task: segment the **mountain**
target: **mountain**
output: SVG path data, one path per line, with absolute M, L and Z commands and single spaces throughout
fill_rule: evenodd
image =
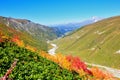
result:
M 33 33 L 33 36 L 30 31 L 27 31 L 27 28 L 22 26 L 18 25 L 19 24 L 16 19 L 11 19 L 16 21 L 13 22 L 7 21 L 6 22 L 6 18 L 3 19 L 0 19 L 1 20 L 0 23 L 0 80 L 18 80 L 16 79 L 24 80 L 28 80 L 30 79 L 35 80 L 39 79 L 44 80 L 93 80 L 100 79 L 98 80 L 105 79 L 114 80 L 118 80 L 116 77 L 118 76 L 113 76 L 107 72 L 105 72 L 99 69 L 100 68 L 95 68 L 91 66 L 90 67 L 85 64 L 79 57 L 75 57 L 71 55 L 66 56 L 61 54 L 54 54 L 54 56 L 49 54 L 42 50 L 45 50 L 47 44 L 43 43 L 47 41 L 45 40 L 50 38 L 45 36 L 44 36 L 39 39 L 40 38 L 36 38 L 36 37 Z M 20 24 L 25 24 L 29 22 L 28 20 L 24 20 L 26 21 L 20 19 Z M 41 34 L 46 34 L 47 36 L 47 33 L 43 33 Z
M 55 39 L 57 37 L 54 31 L 54 29 L 40 24 L 32 22 L 32 21 L 24 19 L 17 19 L 8 17 L 4 17 L 0 16 L 0 26 L 1 24 L 0 28 L 1 32 L 7 35 L 12 36 L 16 35 L 20 37 L 22 41 L 23 40 L 26 44 L 29 44 L 33 46 L 36 46 L 37 48 L 47 50 L 47 45 L 46 41 L 49 40 Z
M 17 19 L 4 17 L 0 17 L 0 22 L 4 23 L 5 24 L 10 27 L 11 27 L 16 30 L 19 31 L 26 32 L 35 37 L 38 37 L 38 39 L 41 38 L 46 38 L 51 40 L 52 39 L 56 38 L 56 34 L 55 36 L 53 29 L 47 26 L 32 22 L 32 21 L 24 19 Z
M 120 16 L 115 16 L 117 17 L 113 17 L 105 19 L 89 25 L 82 27 L 78 29 L 72 33 L 62 38 L 58 39 L 57 39 L 54 41 L 58 46 L 57 52 L 67 54 L 71 54 L 79 56 L 85 61 L 91 63 L 99 64 L 111 67 L 120 69 L 120 37 Z
M 58 37 L 60 37 L 64 35 L 66 35 L 66 33 L 73 31 L 83 26 L 94 23 L 100 20 L 102 20 L 102 18 L 94 16 L 95 17 L 93 17 L 90 19 L 80 22 L 69 23 L 65 24 L 60 24 L 52 25 L 49 27 L 53 27 Z

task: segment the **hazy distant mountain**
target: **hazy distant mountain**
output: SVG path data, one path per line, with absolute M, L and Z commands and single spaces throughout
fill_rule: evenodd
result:
M 83 26 L 94 23 L 98 21 L 103 19 L 104 18 L 96 17 L 92 17 L 92 18 L 81 22 L 77 22 L 64 24 L 58 24 L 52 25 L 50 26 L 54 28 L 57 35 L 57 36 L 61 37 L 59 36 L 65 35 L 65 33 L 76 30 L 77 29 Z

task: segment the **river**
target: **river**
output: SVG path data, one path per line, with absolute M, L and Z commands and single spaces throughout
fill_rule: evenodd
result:
M 51 55 L 54 55 L 57 48 L 58 48 L 56 44 L 51 44 L 52 47 L 54 47 L 47 52 Z

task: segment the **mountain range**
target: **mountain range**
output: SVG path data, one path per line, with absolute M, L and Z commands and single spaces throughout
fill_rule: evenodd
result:
M 54 26 L 50 27 L 52 26 L 47 26 L 36 23 L 26 19 L 18 19 L 10 17 L 6 17 L 0 16 L 0 20 L 1 28 L 2 33 L 6 34 L 10 36 L 17 35 L 17 33 L 19 33 L 22 35 L 19 35 L 22 40 L 27 44 L 29 44 L 33 46 L 35 46 L 40 49 L 46 50 L 47 52 L 47 46 L 48 46 L 46 42 L 49 40 L 52 40 L 58 38 L 56 37 L 60 37 L 71 31 L 75 31 L 73 30 L 77 29 L 82 26 L 85 25 L 95 22 L 101 19 L 102 18 L 95 17 L 89 20 L 84 21 L 79 23 L 72 23 L 60 25 Z M 8 30 L 12 30 L 14 32 L 12 32 Z
M 33 22 L 29 20 L 23 19 L 17 19 L 8 17 L 4 17 L 0 16 L 0 64 L 1 62 L 0 69 L 0 80 L 3 79 L 7 79 L 14 80 L 19 79 L 23 80 L 23 79 L 27 80 L 32 79 L 53 80 L 51 79 L 60 80 L 91 80 L 95 79 L 94 80 L 98 79 L 100 80 L 105 79 L 114 80 L 118 80 L 119 76 L 120 75 L 115 75 L 113 76 L 107 72 L 105 72 L 101 70 L 100 69 L 90 65 L 86 65 L 86 62 L 93 63 L 95 63 L 112 67 L 120 69 L 120 57 L 120 45 L 118 44 L 120 41 L 120 23 L 119 25 L 120 20 L 120 16 L 108 18 L 109 19 L 104 19 L 100 21 L 94 20 L 93 25 L 92 23 L 88 25 L 82 27 L 78 29 L 72 30 L 72 32 L 65 36 L 60 38 L 57 38 L 59 33 L 56 32 L 54 27 L 50 27 L 36 23 Z M 59 49 L 56 51 L 60 53 L 58 54 L 51 55 L 47 53 L 46 53 L 48 46 L 48 42 L 50 43 L 49 39 L 50 40 L 54 40 L 53 42 L 57 44 Z M 67 55 L 62 55 L 64 54 L 69 54 Z
M 55 34 L 54 33 L 53 29 L 47 26 L 32 22 L 32 21 L 24 19 L 18 19 L 7 17 L 9 18 L 5 17 L 0 17 L 0 22 L 3 23 L 8 26 L 13 28 L 14 29 L 18 31 L 21 31 L 26 32 L 35 37 L 38 37 L 38 39 L 43 38 L 47 38 L 51 40 L 52 39 L 56 38 Z
M 55 42 L 58 46 L 59 47 L 57 51 L 58 52 L 66 54 L 71 54 L 79 56 L 84 60 L 87 62 L 95 63 L 112 67 L 119 68 L 120 68 L 119 65 L 120 63 L 118 61 L 120 60 L 119 56 L 120 58 L 120 45 L 118 44 L 120 41 L 119 36 L 120 38 L 119 29 L 120 31 L 119 24 L 120 20 L 120 16 L 110 18 L 101 20 L 101 19 L 92 18 L 91 20 L 87 20 L 78 24 L 76 23 L 77 26 L 74 26 L 75 24 L 68 24 L 66 26 L 50 27 L 36 23 L 33 22 L 29 20 L 23 19 L 17 19 L 8 17 L 4 17 L 0 16 L 0 35 L 1 33 L 7 36 L 12 37 L 17 35 L 24 43 L 32 46 L 37 48 L 37 49 L 46 51 L 48 50 L 48 46 L 47 41 L 55 39 Z M 59 39 L 56 38 L 70 31 L 70 28 L 72 32 L 69 34 Z M 67 26 L 68 25 L 72 25 L 71 27 Z M 106 61 L 102 61 L 103 58 Z M 84 26 L 81 25 L 85 24 L 84 25 Z M 79 27 L 76 27 L 78 26 L 79 24 Z M 113 62 L 112 64 L 110 63 Z M 80 29 L 77 29 L 78 28 Z M 61 32 L 62 31 L 64 32 Z
M 60 37 L 66 35 L 66 34 L 75 30 L 83 26 L 94 23 L 98 21 L 103 19 L 104 18 L 93 16 L 95 17 L 93 17 L 90 19 L 85 20 L 80 22 L 74 22 L 70 23 L 60 24 L 50 25 L 50 27 L 53 27 L 55 32 L 56 32 L 57 36 Z

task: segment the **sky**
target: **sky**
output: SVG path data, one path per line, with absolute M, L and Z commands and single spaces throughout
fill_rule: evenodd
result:
M 86 20 L 94 16 L 103 17 L 101 18 L 106 18 L 114 16 L 119 16 L 120 14 L 120 0 L 0 0 L 0 16 L 11 17 L 16 18 L 27 19 L 37 23 L 44 24 L 44 25 L 57 24 L 73 22 L 80 22 L 84 20 Z

